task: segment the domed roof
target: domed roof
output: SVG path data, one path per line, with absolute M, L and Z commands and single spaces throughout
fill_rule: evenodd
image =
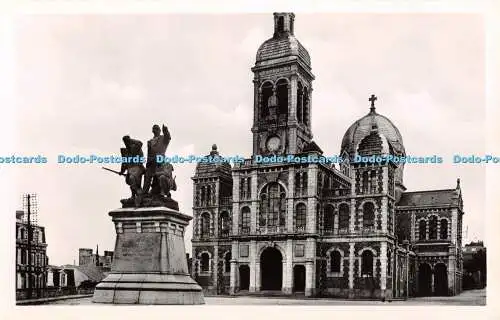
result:
M 369 136 L 372 132 L 376 131 L 386 139 L 389 145 L 390 153 L 397 155 L 405 155 L 405 151 L 401 134 L 395 125 L 386 117 L 375 112 L 375 108 L 372 108 L 370 112 L 366 115 L 352 124 L 346 132 L 343 138 L 341 146 L 341 156 L 345 151 L 351 157 L 357 154 L 357 149 L 360 143 L 364 138 Z
M 231 165 L 226 161 L 216 161 L 216 159 L 221 157 L 217 150 L 217 145 L 214 144 L 210 153 L 207 157 L 212 157 L 212 161 L 208 162 L 198 162 L 196 169 L 196 175 L 211 175 L 217 172 L 231 175 Z
M 285 33 L 278 36 L 275 36 L 265 41 L 259 48 L 256 55 L 256 65 L 264 61 L 279 58 L 291 56 L 296 56 L 301 60 L 308 66 L 310 66 L 311 62 L 310 56 L 308 52 L 302 44 L 297 40 L 293 34 Z

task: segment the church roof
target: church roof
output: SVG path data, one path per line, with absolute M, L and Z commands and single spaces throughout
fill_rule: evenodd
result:
M 77 266 L 73 265 L 64 265 L 62 266 L 66 269 L 75 269 L 86 275 L 88 279 L 96 282 L 99 282 L 105 278 L 105 276 L 101 268 L 98 267 L 90 264 L 91 265 L 81 265 Z
M 212 150 L 208 156 L 212 158 L 212 162 L 199 162 L 196 167 L 196 176 L 202 176 L 211 175 L 215 173 L 223 173 L 231 175 L 231 166 L 228 161 L 223 161 L 222 162 L 222 158 L 217 150 L 217 146 L 215 144 L 212 146 Z M 215 160 L 217 159 L 221 159 L 220 161 Z
M 265 41 L 259 48 L 256 55 L 256 65 L 263 61 L 290 56 L 296 56 L 301 60 L 308 66 L 310 66 L 311 62 L 310 56 L 308 52 L 302 44 L 296 39 L 294 35 L 287 33 L 282 35 L 273 37 Z
M 313 141 L 312 141 L 308 143 L 307 143 L 303 150 L 303 152 L 317 152 L 321 154 L 323 153 L 322 149 Z
M 445 189 L 443 190 L 417 191 L 415 192 L 404 192 L 401 197 L 397 205 L 401 207 L 401 206 L 410 207 L 433 206 L 459 206 L 459 195 L 456 189 Z
M 348 129 L 344 135 L 341 146 L 341 154 L 347 152 L 351 157 L 355 155 L 357 151 L 356 149 L 361 141 L 366 137 L 372 133 L 374 128 L 376 128 L 377 132 L 385 137 L 393 150 L 398 154 L 405 154 L 405 151 L 402 137 L 397 127 L 386 117 L 372 110 L 366 115 L 352 124 Z

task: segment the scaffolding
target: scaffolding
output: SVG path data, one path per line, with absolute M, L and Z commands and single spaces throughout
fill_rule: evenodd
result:
M 27 265 L 27 287 L 28 289 L 27 294 L 27 298 L 30 299 L 32 295 L 34 278 L 34 268 L 32 258 L 32 242 L 39 240 L 33 238 L 33 226 L 37 226 L 38 222 L 37 215 L 38 209 L 37 194 L 27 194 L 29 193 L 23 195 L 23 211 L 24 213 L 22 221 L 26 224 L 28 236 L 27 243 L 28 258 Z M 38 233 L 37 231 L 35 236 L 38 237 Z

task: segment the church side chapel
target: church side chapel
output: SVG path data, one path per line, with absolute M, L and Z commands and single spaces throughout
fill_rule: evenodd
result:
M 334 297 L 387 299 L 434 295 L 456 295 L 462 291 L 462 257 L 461 253 L 463 205 L 459 179 L 453 189 L 407 192 L 403 179 L 404 165 L 392 162 L 376 164 L 352 162 L 355 156 L 387 155 L 406 156 L 401 133 L 390 120 L 376 111 L 376 96 L 369 97 L 369 112 L 349 127 L 342 140 L 340 155 L 347 160 L 337 168 L 331 164 L 307 163 L 302 164 L 286 163 L 255 164 L 252 159 L 255 155 L 322 155 L 322 149 L 312 140 L 311 121 L 313 79 L 310 54 L 294 36 L 294 13 L 274 13 L 274 35 L 262 44 L 257 52 L 254 73 L 253 155 L 240 165 L 198 163 L 193 180 L 193 201 L 192 276 L 207 294 L 238 294 L 326 296 Z M 220 155 L 215 144 L 209 155 Z

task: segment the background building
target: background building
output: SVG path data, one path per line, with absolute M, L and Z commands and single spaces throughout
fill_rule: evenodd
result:
M 484 288 L 486 285 L 486 267 L 487 263 L 486 254 L 486 248 L 482 241 L 467 243 L 462 250 L 463 254 L 463 266 L 464 271 L 463 280 L 464 284 L 463 285 L 464 289 L 473 289 Z
M 41 291 L 46 287 L 48 258 L 46 254 L 47 246 L 45 235 L 45 227 L 37 225 L 33 220 L 28 228 L 27 214 L 23 211 L 16 211 L 16 295 L 17 299 L 23 299 L 28 297 L 29 293 L 30 285 L 29 281 L 31 281 L 31 296 L 36 297 L 41 295 Z M 29 229 L 31 229 L 30 244 L 28 238 Z M 31 257 L 27 254 L 31 250 Z
M 97 247 L 95 255 L 92 249 L 79 248 L 79 265 L 72 265 L 68 264 L 60 266 L 49 266 L 48 270 L 47 285 L 47 296 L 64 295 L 93 292 L 93 290 L 98 283 L 107 276 L 110 270 L 113 259 L 113 251 L 104 251 L 104 256 L 99 256 Z
M 104 255 L 100 257 L 99 253 L 98 246 L 97 246 L 95 255 L 92 249 L 84 248 L 79 248 L 79 266 L 83 266 L 90 265 L 99 266 L 110 269 L 113 261 L 113 255 L 114 255 L 113 251 L 104 251 Z
M 316 295 L 356 298 L 368 297 L 387 298 L 420 295 L 453 295 L 461 292 L 462 266 L 462 225 L 463 205 L 459 179 L 453 189 L 407 192 L 403 180 L 404 164 L 391 161 L 376 163 L 354 162 L 357 156 L 394 156 L 405 157 L 406 153 L 401 133 L 388 118 L 376 112 L 375 105 L 376 97 L 372 95 L 370 111 L 349 127 L 342 140 L 340 155 L 346 160 L 337 167 L 329 163 L 295 162 L 256 163 L 255 156 L 295 156 L 314 158 L 322 155 L 322 150 L 312 139 L 311 123 L 313 80 L 310 54 L 294 36 L 294 13 L 274 13 L 274 34 L 259 47 L 254 68 L 254 113 L 252 131 L 253 157 L 231 167 L 228 163 L 198 163 L 193 180 L 193 240 L 192 275 L 207 293 L 267 293 Z M 209 155 L 216 157 L 220 154 L 215 144 Z

